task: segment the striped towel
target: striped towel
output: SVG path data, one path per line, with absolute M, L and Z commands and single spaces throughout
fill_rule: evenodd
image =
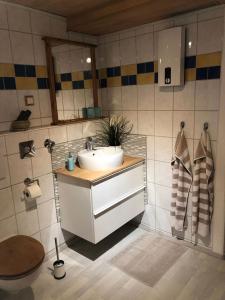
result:
M 170 214 L 171 218 L 171 222 L 172 232 L 174 236 L 176 231 L 178 233 L 183 232 L 186 227 L 185 222 L 187 206 L 188 198 L 192 182 L 192 178 L 191 163 L 186 139 L 182 130 L 178 135 L 176 140 L 174 158 L 173 156 L 171 164 L 172 166 L 172 193 L 171 210 Z
M 193 190 L 192 205 L 192 233 L 193 235 L 197 233 L 202 237 L 206 237 L 209 233 L 213 209 L 214 191 L 213 183 L 214 173 L 214 168 L 210 140 L 208 132 L 204 131 L 202 134 L 195 153 L 194 162 L 195 166 L 194 167 Z

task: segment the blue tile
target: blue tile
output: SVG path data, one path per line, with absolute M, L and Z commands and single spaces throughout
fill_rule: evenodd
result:
M 122 76 L 122 85 L 125 86 L 129 85 L 129 76 Z
M 106 88 L 107 86 L 107 79 L 100 79 L 99 82 L 100 88 Z
M 121 72 L 121 70 L 120 66 L 116 66 L 118 67 L 113 67 L 107 68 L 107 77 L 111 77 L 120 76 Z
M 4 84 L 4 88 L 8 90 L 12 90 L 16 89 L 16 85 L 15 78 L 13 77 L 3 77 Z
M 147 73 L 154 72 L 154 62 L 146 62 L 145 65 L 145 72 Z
M 26 65 L 25 68 L 26 72 L 26 76 L 29 77 L 36 77 L 36 73 L 35 66 L 31 65 Z
M 143 73 L 145 73 L 145 63 L 140 63 L 138 64 L 137 65 L 137 72 L 138 74 Z
M 189 57 L 185 57 L 185 69 L 191 68 L 195 68 L 196 66 L 196 56 L 187 56 Z
M 74 81 L 72 82 L 73 88 L 74 89 L 84 89 L 84 81 L 82 80 L 80 81 Z
M 158 73 L 154 73 L 154 83 L 158 83 Z
M 96 76 L 97 80 L 99 77 L 99 72 L 100 71 L 96 70 Z
M 25 77 L 26 75 L 26 69 L 25 65 L 17 64 L 14 65 L 15 75 L 17 77 Z
M 2 77 L 0 77 L 0 90 L 3 90 L 4 88 L 4 81 Z
M 136 75 L 130 75 L 129 78 L 129 85 L 136 85 L 137 81 L 136 79 Z
M 55 85 L 55 89 L 56 91 L 61 90 L 61 83 L 60 82 L 56 82 Z
M 89 71 L 84 71 L 84 80 L 87 80 L 92 79 L 92 71 L 88 70 Z
M 48 89 L 48 79 L 46 78 L 37 78 L 38 89 Z
M 121 74 L 121 70 L 120 66 L 116 66 L 118 67 L 114 67 L 114 76 L 120 76 Z
M 196 80 L 202 80 L 207 79 L 207 69 L 209 68 L 197 68 L 196 71 Z
M 70 73 L 65 73 L 61 74 L 60 78 L 61 76 L 61 81 L 72 81 L 72 74 Z
M 221 70 L 220 66 L 212 66 L 214 67 L 209 67 L 208 70 L 208 79 L 219 79 L 220 77 L 220 68 Z
M 113 68 L 107 68 L 107 77 L 113 77 L 114 72 Z

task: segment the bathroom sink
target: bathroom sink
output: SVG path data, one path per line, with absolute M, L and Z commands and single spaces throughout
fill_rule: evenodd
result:
M 79 164 L 82 169 L 93 170 L 93 171 L 111 169 L 117 167 L 121 165 L 123 161 L 123 151 L 121 148 L 115 147 L 99 147 L 94 150 L 82 150 L 78 152 L 78 158 Z

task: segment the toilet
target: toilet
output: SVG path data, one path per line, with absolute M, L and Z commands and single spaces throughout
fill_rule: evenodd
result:
M 37 278 L 40 273 L 40 267 L 43 261 L 45 255 L 43 246 L 40 242 L 33 238 L 28 236 L 22 235 L 18 235 L 8 238 L 0 243 L 0 289 L 15 292 L 27 287 L 31 285 L 33 281 Z

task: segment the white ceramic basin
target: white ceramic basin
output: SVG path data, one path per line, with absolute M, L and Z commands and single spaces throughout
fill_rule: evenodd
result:
M 82 150 L 78 152 L 78 158 L 79 164 L 82 169 L 95 170 L 102 170 L 111 169 L 117 167 L 121 165 L 123 161 L 123 150 L 117 147 L 99 147 L 94 150 L 89 151 L 87 150 Z

